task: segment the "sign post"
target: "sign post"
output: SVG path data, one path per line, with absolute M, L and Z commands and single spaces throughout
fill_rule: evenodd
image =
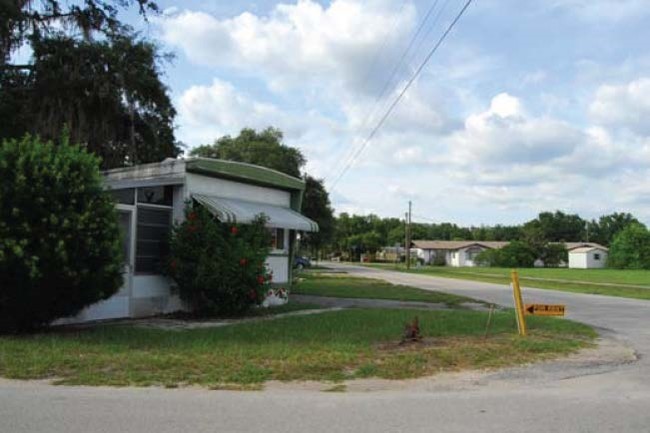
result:
M 519 335 L 526 336 L 527 331 L 526 326 L 524 312 L 524 306 L 522 298 L 521 290 L 518 273 L 514 268 L 511 273 L 513 294 L 517 320 Z

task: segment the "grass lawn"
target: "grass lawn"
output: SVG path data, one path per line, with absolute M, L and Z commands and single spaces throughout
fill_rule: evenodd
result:
M 292 316 L 269 321 L 250 322 L 219 328 L 176 331 L 109 325 L 85 329 L 53 331 L 36 335 L 0 337 L 0 376 L 22 379 L 53 378 L 59 384 L 165 386 L 172 387 L 195 384 L 217 389 L 232 388 L 257 389 L 267 380 L 339 380 L 364 377 L 411 378 L 448 370 L 500 367 L 563 355 L 589 345 L 595 333 L 590 327 L 564 319 L 529 317 L 530 337 L 522 338 L 515 335 L 515 318 L 511 311 L 495 313 L 490 338 L 483 340 L 487 313 L 463 310 L 445 311 L 428 311 L 373 309 L 352 309 L 309 316 Z M 398 346 L 404 324 L 415 316 L 419 316 L 421 328 L 427 340 L 421 344 Z
M 530 268 L 518 269 L 523 286 L 579 293 L 596 294 L 650 300 L 650 271 L 636 270 L 592 269 L 586 270 L 582 269 Z M 500 268 L 462 268 L 425 266 L 420 268 L 413 268 L 409 272 L 442 277 L 506 284 L 510 283 L 510 269 Z M 403 265 L 396 268 L 394 264 L 372 264 L 368 266 L 391 270 L 407 271 Z M 566 280 L 566 282 L 540 280 L 539 278 Z M 639 287 L 627 287 L 626 284 L 648 286 L 647 289 Z
M 430 291 L 402 285 L 394 285 L 383 280 L 354 277 L 344 273 L 329 274 L 309 271 L 300 274 L 301 281 L 292 288 L 292 293 L 310 295 L 351 298 L 363 298 L 442 303 L 453 306 L 463 302 L 478 302 L 472 299 L 460 296 L 438 292 Z
M 521 278 L 538 278 L 579 281 L 583 282 L 615 284 L 647 286 L 650 290 L 650 271 L 642 270 L 598 269 L 580 269 L 558 268 L 525 268 L 518 270 Z M 509 277 L 511 270 L 510 268 L 456 268 L 462 271 L 496 276 Z

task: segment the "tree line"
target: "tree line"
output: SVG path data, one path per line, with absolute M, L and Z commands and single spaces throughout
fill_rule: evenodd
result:
M 520 225 L 504 225 L 463 227 L 453 223 L 412 223 L 411 228 L 411 238 L 415 240 L 460 240 L 520 242 L 533 248 L 536 254 L 543 256 L 540 252 L 546 244 L 560 242 L 593 242 L 606 246 L 610 246 L 617 234 L 632 224 L 641 224 L 638 219 L 629 213 L 613 213 L 589 220 L 583 218 L 576 214 L 571 214 L 560 211 L 542 212 L 535 218 Z M 374 253 L 384 246 L 405 245 L 405 222 L 398 218 L 382 218 L 375 215 L 350 215 L 342 212 L 336 219 L 333 239 L 329 246 L 332 253 L 356 256 L 363 253 Z M 556 252 L 548 251 L 549 255 L 557 256 Z

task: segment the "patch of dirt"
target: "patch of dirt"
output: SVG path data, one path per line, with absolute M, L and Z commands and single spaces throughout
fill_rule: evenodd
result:
M 446 339 L 429 337 L 424 337 L 420 340 L 416 341 L 399 341 L 399 340 L 381 343 L 375 346 L 381 351 L 392 352 L 396 351 L 401 352 L 411 351 L 433 346 L 442 347 L 449 344 L 447 344 Z
M 486 387 L 512 387 L 547 385 L 552 382 L 583 376 L 603 373 L 638 360 L 637 352 L 625 342 L 610 336 L 603 336 L 596 341 L 596 345 L 560 359 L 545 361 L 522 366 L 487 370 L 468 370 L 457 372 L 445 372 L 425 377 L 401 380 L 374 378 L 354 379 L 335 383 L 329 382 L 307 381 L 286 382 L 270 381 L 265 384 L 264 391 L 326 391 L 340 384 L 345 386 L 345 391 L 349 393 L 360 392 L 403 391 L 440 392 L 476 389 Z M 382 349 L 394 351 L 405 351 L 437 345 L 439 341 L 430 338 L 417 343 L 401 345 L 397 342 L 385 343 Z

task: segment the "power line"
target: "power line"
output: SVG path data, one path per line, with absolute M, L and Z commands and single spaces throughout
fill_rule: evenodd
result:
M 342 178 L 375 135 L 415 80 L 433 55 L 438 49 L 469 6 L 473 0 L 467 0 L 463 7 L 450 24 L 420 65 L 396 98 L 391 104 L 386 112 L 375 127 L 364 141 L 359 149 L 354 155 L 351 161 L 347 164 L 339 175 L 333 182 L 330 188 L 332 192 L 341 178 Z
M 389 78 L 386 82 L 379 95 L 375 102 L 376 105 L 379 101 L 384 95 L 389 86 L 399 71 L 406 57 L 410 51 L 433 11 L 439 2 L 439 0 L 435 0 L 430 7 L 427 12 L 424 18 L 418 27 L 414 35 L 411 39 L 406 49 L 402 54 L 402 55 L 394 67 Z M 371 110 L 372 115 L 374 113 L 375 109 Z
M 372 106 L 359 129 L 362 132 L 374 116 L 378 108 L 380 108 L 379 103 L 386 93 L 390 85 L 400 69 L 407 55 L 410 51 L 434 9 L 440 0 L 434 0 L 428 10 L 409 42 L 408 45 L 395 65 L 388 79 L 384 84 L 380 92 L 373 102 Z M 352 150 L 350 154 L 337 161 L 336 166 L 342 161 L 344 165 L 354 156 L 354 149 L 350 149 Z M 366 74 L 366 80 L 367 80 L 370 74 Z M 336 170 L 331 171 L 335 172 Z
M 416 59 L 417 55 L 421 48 L 435 29 L 438 22 L 450 1 L 446 0 L 442 5 L 428 29 L 425 35 L 421 38 L 409 59 L 404 63 L 405 57 L 416 40 L 418 35 L 423 28 L 424 23 L 425 23 L 439 2 L 436 0 L 429 10 L 412 40 L 407 49 L 403 54 L 400 60 L 395 66 L 394 70 L 378 98 L 374 101 L 373 108 L 369 113 L 364 122 L 361 131 L 365 130 L 366 126 L 375 116 L 376 111 L 382 112 L 386 105 L 387 101 L 380 103 L 381 100 L 390 83 L 399 75 L 398 72 L 405 68 L 408 69 L 409 65 Z M 343 160 L 347 163 L 351 158 L 354 151 L 354 146 L 351 146 L 351 153 Z
M 383 40 L 381 45 L 375 52 L 370 66 L 364 78 L 363 83 L 366 83 L 370 77 L 372 71 L 375 67 L 379 58 L 379 54 L 385 49 L 388 44 L 389 36 L 395 29 L 398 19 L 408 0 L 403 0 L 401 5 L 394 17 L 391 24 L 390 28 L 384 35 Z
M 413 56 L 408 62 L 407 64 L 411 64 L 411 63 L 415 58 L 415 54 L 420 51 L 420 49 L 424 43 L 428 40 L 432 33 L 435 28 L 435 26 L 441 17 L 443 13 L 449 4 L 450 0 L 446 0 L 440 7 L 431 27 L 429 29 L 425 35 L 420 41 L 414 51 Z

